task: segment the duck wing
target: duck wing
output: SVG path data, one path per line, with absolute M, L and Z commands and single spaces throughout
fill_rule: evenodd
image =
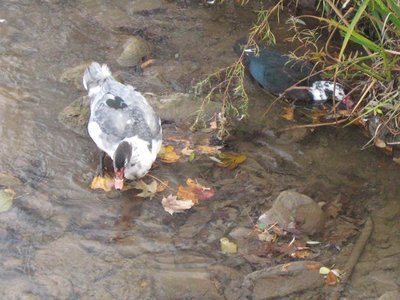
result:
M 91 104 L 91 118 L 89 124 L 89 132 L 92 138 L 99 147 L 108 153 L 111 157 L 118 145 L 123 139 L 136 136 L 148 143 L 151 152 L 152 139 L 161 140 L 161 127 L 159 118 L 143 96 L 131 86 L 122 84 L 116 81 L 112 78 L 108 78 L 101 86 L 101 91 L 93 100 Z
M 294 61 L 290 60 L 289 56 L 265 48 L 261 48 L 258 55 L 251 53 L 246 61 L 249 67 L 249 70 L 253 78 L 265 89 L 274 94 L 279 94 L 284 92 L 288 88 L 310 75 L 312 71 L 312 66 L 303 61 Z M 319 80 L 319 76 L 314 76 L 300 85 L 309 85 L 314 81 Z

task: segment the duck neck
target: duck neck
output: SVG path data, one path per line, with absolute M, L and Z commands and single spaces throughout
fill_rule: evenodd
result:
M 125 168 L 125 167 L 129 162 L 132 155 L 132 148 L 130 144 L 126 141 L 122 141 L 118 146 L 114 154 L 114 160 L 113 158 L 114 163 L 114 167 L 115 171 L 120 170 Z

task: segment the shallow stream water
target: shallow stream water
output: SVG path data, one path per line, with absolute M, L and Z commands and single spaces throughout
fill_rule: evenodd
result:
M 165 212 L 158 196 L 150 200 L 136 197 L 132 190 L 121 194 L 93 191 L 88 186 L 95 173 L 97 160 L 96 147 L 88 136 L 80 136 L 58 122 L 58 113 L 75 99 L 86 93 L 71 82 L 60 82 L 60 76 L 67 69 L 92 60 L 108 63 L 113 71 L 119 71 L 143 92 L 166 94 L 174 92 L 189 92 L 191 85 L 206 74 L 231 63 L 236 57 L 231 48 L 234 41 L 245 34 L 254 16 L 249 10 L 232 7 L 179 6 L 173 1 L 95 1 L 33 1 L 13 0 L 0 2 L 0 66 L 0 173 L 14 174 L 23 184 L 12 186 L 18 194 L 11 209 L 0 214 L 0 299 L 225 299 L 235 281 L 252 272 L 275 262 L 273 258 L 255 257 L 250 245 L 240 245 L 238 255 L 226 255 L 220 252 L 219 239 L 240 228 L 252 229 L 257 217 L 267 209 L 280 191 L 295 188 L 318 201 L 330 202 L 338 198 L 343 205 L 341 214 L 359 221 L 360 229 L 368 214 L 375 220 L 373 234 L 345 292 L 349 299 L 363 299 L 376 298 L 388 291 L 400 289 L 400 212 L 398 166 L 387 156 L 375 149 L 360 150 L 367 141 L 358 128 L 324 128 L 311 131 L 300 137 L 278 131 L 289 124 L 280 117 L 280 107 L 275 107 L 265 119 L 260 113 L 265 111 L 272 100 L 249 80 L 252 118 L 242 123 L 241 129 L 229 143 L 231 149 L 247 155 L 248 160 L 235 171 L 215 168 L 212 161 L 205 159 L 171 165 L 158 164 L 153 174 L 174 184 L 183 183 L 188 177 L 199 178 L 217 190 L 216 196 L 186 213 L 172 216 Z M 118 66 L 115 61 L 123 39 L 133 32 L 143 34 L 153 43 L 157 65 L 139 74 Z M 290 49 L 291 45 L 283 39 L 287 34 L 286 24 L 275 24 L 280 49 Z M 304 297 L 319 299 L 322 291 L 305 291 Z M 350 237 L 343 245 L 344 254 L 354 242 Z M 345 261 L 345 256 L 338 263 Z

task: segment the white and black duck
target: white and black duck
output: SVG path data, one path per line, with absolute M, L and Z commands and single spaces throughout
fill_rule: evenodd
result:
M 346 96 L 344 88 L 340 83 L 324 80 L 318 75 L 311 75 L 313 70 L 312 66 L 305 62 L 291 60 L 289 56 L 260 46 L 257 52 L 255 47 L 245 49 L 246 40 L 240 39 L 234 44 L 234 51 L 240 55 L 244 51 L 244 62 L 253 78 L 266 90 L 275 95 L 280 95 L 284 93 L 287 98 L 293 101 L 300 102 L 307 104 L 322 104 L 333 99 L 338 102 L 343 102 L 344 105 L 348 106 L 352 104 L 349 96 Z M 292 87 L 300 82 L 300 86 Z
M 102 175 L 105 153 L 112 158 L 115 175 L 115 189 L 122 189 L 125 178 L 134 180 L 145 176 L 154 162 L 162 144 L 162 131 L 160 118 L 142 95 L 131 86 L 122 84 L 114 79 L 109 69 L 106 65 L 93 62 L 86 70 L 83 77 L 83 84 L 88 93 L 90 100 L 90 117 L 88 127 L 89 134 L 100 150 L 100 163 L 98 172 Z

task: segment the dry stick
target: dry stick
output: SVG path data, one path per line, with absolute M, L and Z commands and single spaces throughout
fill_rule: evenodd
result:
M 164 182 L 160 179 L 148 173 L 145 175 L 148 176 L 152 178 L 157 181 L 164 186 L 175 193 L 177 193 L 177 191 L 170 187 L 169 186 L 169 185 Z
M 333 122 L 325 123 L 313 124 L 297 125 L 281 129 L 276 132 L 282 132 L 286 131 L 291 130 L 302 128 L 313 128 L 318 127 L 335 125 L 343 123 L 349 121 L 346 119 L 341 119 L 343 120 L 338 120 Z
M 366 221 L 365 225 L 348 259 L 347 258 L 346 266 L 344 270 L 344 275 L 342 278 L 342 282 L 341 286 L 336 289 L 331 295 L 328 299 L 336 300 L 340 298 L 340 293 L 345 291 L 346 286 L 347 282 L 351 276 L 352 272 L 360 257 L 363 251 L 372 232 L 373 228 L 373 222 L 371 218 L 372 217 L 368 217 Z

